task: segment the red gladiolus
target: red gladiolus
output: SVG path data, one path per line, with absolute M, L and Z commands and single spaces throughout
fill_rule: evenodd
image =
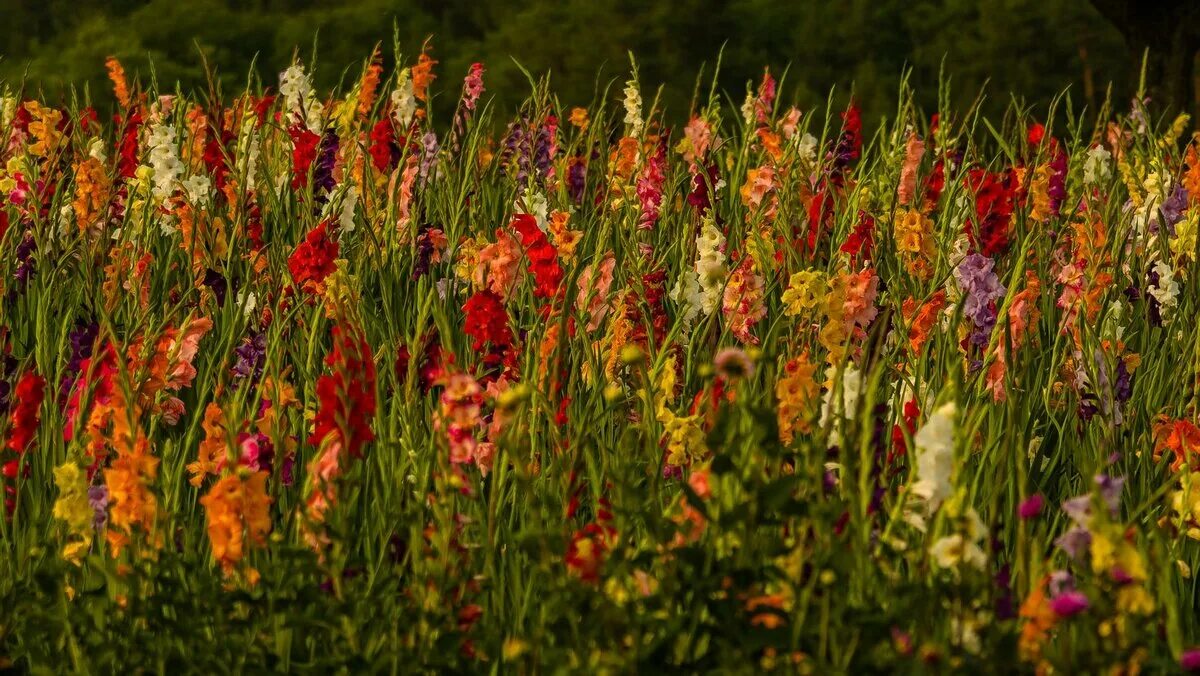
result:
M 535 281 L 534 296 L 541 298 L 554 298 L 563 277 L 563 272 L 558 262 L 557 251 L 537 225 L 535 218 L 527 214 L 519 214 L 515 218 L 511 225 L 520 235 L 522 244 L 529 262 L 528 267 Z
M 309 293 L 319 293 L 326 277 L 335 270 L 334 262 L 339 253 L 339 246 L 337 242 L 330 239 L 327 234 L 327 223 L 323 222 L 310 231 L 288 259 L 288 267 L 296 284 Z
M 590 523 L 574 533 L 567 549 L 565 560 L 568 570 L 585 582 L 594 583 L 599 580 L 599 574 L 615 536 L 615 529 L 596 523 Z
M 400 345 L 394 365 L 394 372 L 401 380 L 405 379 L 411 360 L 411 354 L 406 345 Z
M 991 173 L 980 167 L 971 170 L 965 180 L 966 186 L 976 194 L 976 218 L 966 224 L 967 234 L 974 249 L 985 256 L 994 257 L 1005 252 L 1009 245 L 1008 231 L 1014 204 L 1015 187 L 1012 172 Z
M 394 364 L 395 373 L 402 383 L 407 383 L 409 367 L 415 358 L 415 373 L 419 387 L 423 393 L 428 393 L 435 384 L 445 375 L 445 371 L 448 361 L 452 363 L 452 359 L 447 360 L 443 353 L 435 330 L 417 343 L 421 346 L 418 353 L 414 354 L 407 345 L 401 345 L 398 350 L 396 360 Z
M 369 152 L 372 158 L 372 164 L 377 171 L 384 172 L 390 171 L 399 157 L 399 146 L 397 145 L 395 133 L 390 116 L 384 115 L 372 128 L 369 136 L 371 143 L 369 147 Z
M 862 127 L 860 111 L 853 99 L 849 106 L 841 115 L 843 122 L 842 134 L 835 149 L 834 156 L 834 169 L 846 169 L 854 162 L 858 160 L 861 154 L 862 140 Z
M 135 176 L 137 168 L 140 164 L 138 153 L 138 143 L 139 129 L 143 120 L 139 110 L 135 107 L 129 114 L 128 118 L 124 120 L 118 118 L 117 122 L 118 126 L 124 125 L 124 132 L 119 143 L 119 150 L 118 173 L 123 178 L 131 178 Z
M 70 442 L 80 433 L 85 433 L 87 411 L 83 407 L 89 396 L 92 403 L 106 404 L 110 399 L 116 386 L 115 380 L 118 369 L 116 362 L 116 352 L 111 342 L 107 342 L 95 350 L 91 357 L 83 359 L 80 364 L 80 375 L 71 390 L 66 411 L 67 424 L 64 428 L 63 436 L 65 441 Z
M 15 117 L 13 121 L 13 127 L 19 130 L 23 133 L 28 134 L 29 130 L 29 124 L 33 121 L 32 114 L 26 106 L 20 104 L 17 109 Z
M 215 184 L 219 191 L 224 191 L 229 171 L 225 147 L 235 139 L 234 135 L 227 130 L 223 130 L 218 134 L 210 134 L 205 145 L 202 159 L 209 173 L 213 175 Z
M 32 371 L 24 374 L 17 384 L 15 392 L 16 400 L 10 418 L 10 435 L 6 445 L 11 450 L 18 453 L 24 453 L 33 439 L 40 421 L 40 410 L 44 395 L 45 379 Z
M 443 377 L 449 364 L 453 363 L 453 355 L 445 355 L 441 346 L 435 342 L 427 346 L 423 362 L 418 369 L 418 380 L 423 393 L 428 394 L 432 389 Z
M 100 127 L 99 122 L 99 117 L 97 112 L 93 107 L 89 106 L 79 112 L 77 124 L 85 133 L 90 131 L 94 128 L 98 129 Z
M 569 422 L 568 412 L 568 408 L 572 401 L 571 397 L 563 396 L 559 402 L 554 421 L 556 425 L 562 429 L 566 429 Z
M 903 406 L 903 429 L 899 423 L 894 425 L 892 431 L 892 438 L 893 446 L 888 455 L 887 462 L 888 466 L 892 467 L 896 461 L 907 453 L 905 431 L 909 437 L 915 434 L 920 413 L 916 400 L 907 400 Z
M 293 189 L 300 189 L 307 185 L 309 171 L 313 162 L 316 158 L 321 137 L 301 124 L 294 124 L 288 128 L 288 132 L 292 139 L 293 143 L 292 155 L 293 173 L 291 184 Z
M 275 95 L 266 95 L 257 100 L 254 107 L 257 120 L 256 128 L 260 128 L 266 123 L 268 114 L 277 98 Z
M 827 188 L 823 186 L 816 193 L 809 204 L 808 211 L 809 228 L 806 239 L 802 246 L 806 245 L 808 251 L 815 251 L 818 240 L 821 234 L 831 229 L 834 209 L 833 197 L 829 192 Z
M 484 290 L 476 293 L 469 298 L 463 309 L 466 314 L 464 332 L 473 339 L 472 349 L 478 351 L 490 344 L 494 348 L 505 348 L 511 345 L 513 336 L 508 324 L 507 313 L 499 296 L 490 290 Z
M 945 185 L 945 168 L 943 160 L 939 159 L 934 163 L 933 169 L 926 183 L 926 201 L 931 205 L 936 204 L 940 197 Z
M 1029 144 L 1035 146 L 1041 143 L 1045 134 L 1045 127 L 1040 123 L 1035 123 L 1030 125 L 1027 132 L 1027 140 Z
M 318 379 L 316 389 L 319 405 L 309 443 L 317 447 L 331 437 L 354 457 L 361 457 L 363 446 L 374 439 L 370 424 L 376 410 L 376 374 L 370 347 L 365 338 L 358 329 L 335 326 L 331 330 L 334 346 L 325 361 L 331 371 Z
M 873 234 L 875 223 L 875 219 L 864 211 L 860 211 L 858 223 L 840 248 L 840 252 L 849 254 L 856 263 L 860 258 L 869 260 L 873 249 Z
M 1066 179 L 1068 167 L 1068 159 L 1066 153 L 1053 137 L 1050 141 L 1051 158 L 1050 165 L 1052 171 L 1049 179 L 1048 194 L 1050 199 L 1051 215 L 1057 218 L 1060 214 L 1062 204 L 1066 197 Z

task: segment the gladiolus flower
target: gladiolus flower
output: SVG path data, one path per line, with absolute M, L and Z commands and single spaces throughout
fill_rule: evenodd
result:
M 464 332 L 473 339 L 472 349 L 478 351 L 489 345 L 496 348 L 505 348 L 511 345 L 513 337 L 508 325 L 508 316 L 500 299 L 494 292 L 484 290 L 476 293 L 469 298 L 463 308 L 465 315 Z
M 10 416 L 10 432 L 6 447 L 19 454 L 24 453 L 28 448 L 37 430 L 40 420 L 40 411 L 44 395 L 45 379 L 32 371 L 24 374 L 18 382 L 15 391 L 15 405 Z
M 558 262 L 557 252 L 546 236 L 538 227 L 536 219 L 528 214 L 518 214 L 511 225 L 520 235 L 528 262 L 529 270 L 534 280 L 534 296 L 541 298 L 554 298 L 563 276 L 563 272 Z
M 1191 648 L 1183 652 L 1180 657 L 1180 666 L 1184 671 L 1193 672 L 1200 671 L 1200 648 Z
M 325 361 L 331 372 L 323 375 L 317 380 L 316 391 L 319 403 L 313 431 L 309 438 L 309 443 L 318 447 L 325 443 L 336 442 L 353 457 L 361 457 L 364 445 L 375 439 L 371 426 L 376 409 L 376 374 L 371 349 L 361 331 L 352 327 L 335 326 L 330 330 L 334 346 Z
M 1072 590 L 1063 592 L 1050 600 L 1050 606 L 1056 615 L 1064 618 L 1073 616 L 1083 612 L 1091 605 L 1086 595 L 1081 592 Z
M 327 231 L 328 226 L 326 222 L 322 222 L 307 234 L 304 240 L 300 242 L 288 260 L 288 267 L 294 281 L 305 293 L 316 295 L 322 293 L 325 279 L 336 269 L 335 261 L 338 257 L 339 247 L 337 242 L 329 238 Z
M 1044 504 L 1044 499 L 1040 493 L 1031 496 L 1021 503 L 1018 508 L 1018 514 L 1021 519 L 1027 520 L 1035 518 L 1040 515 Z

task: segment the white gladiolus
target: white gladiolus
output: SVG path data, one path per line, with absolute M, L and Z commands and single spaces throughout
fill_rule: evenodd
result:
M 1170 194 L 1172 186 L 1169 177 L 1165 176 L 1160 172 L 1149 172 L 1141 185 L 1145 192 L 1141 206 L 1134 211 L 1133 222 L 1136 232 L 1140 237 L 1147 232 L 1152 223 L 1157 223 L 1159 219 L 1159 212 L 1166 195 Z
M 864 384 L 862 375 L 853 364 L 847 364 L 842 373 L 840 382 L 841 396 L 836 396 L 835 387 L 828 388 L 823 395 L 819 425 L 823 428 L 835 418 L 847 421 L 857 411 L 857 404 Z M 840 431 L 835 421 L 829 436 L 829 444 L 838 446 L 841 442 Z
M 245 318 L 251 319 L 258 307 L 258 300 L 256 295 L 253 291 L 245 290 L 238 294 L 237 299 L 237 305 L 241 310 Z
M 248 188 L 254 189 L 260 147 L 255 130 L 255 121 L 252 116 L 247 116 L 239 132 L 236 155 L 239 159 L 239 171 L 245 174 Z M 281 173 L 281 179 L 285 177 Z
M 956 534 L 943 537 L 934 542 L 930 549 L 930 553 L 936 563 L 943 568 L 956 568 L 963 562 L 982 570 L 986 563 L 986 556 L 978 544 L 969 541 L 962 535 Z
M 1101 326 L 1101 337 L 1106 340 L 1119 341 L 1123 339 L 1126 329 L 1125 325 L 1127 321 L 1129 313 L 1129 306 L 1118 297 L 1114 300 Z
M 356 227 L 355 218 L 355 214 L 358 201 L 358 195 L 356 186 L 349 186 L 343 193 L 339 218 L 339 226 L 342 231 L 348 233 L 354 231 Z
M 151 127 L 148 139 L 149 150 L 147 160 L 152 171 L 152 193 L 156 201 L 163 203 L 174 193 L 184 169 L 176 151 L 176 131 L 173 126 L 166 124 L 156 124 Z
M 57 220 L 57 229 L 56 233 L 59 238 L 64 238 L 69 236 L 75 225 L 75 218 L 74 209 L 71 204 L 64 204 L 59 211 L 59 216 Z
M 957 569 L 963 562 L 982 571 L 986 566 L 986 554 L 981 545 L 988 535 L 988 531 L 975 509 L 968 506 L 966 513 L 955 520 L 961 527 L 961 532 L 942 537 L 933 543 L 930 548 L 930 555 L 941 568 Z
M 529 188 L 521 199 L 514 206 L 516 212 L 533 216 L 537 223 L 538 228 L 543 232 L 547 232 L 549 225 L 548 217 L 549 211 L 549 206 L 546 197 L 539 191 Z
M 1111 155 L 1102 145 L 1097 145 L 1088 150 L 1084 166 L 1084 183 L 1090 185 L 1106 181 L 1111 175 L 1110 163 Z
M 319 132 L 321 128 L 321 120 L 322 106 L 316 99 L 311 82 L 302 65 L 296 63 L 280 74 L 280 85 L 279 90 L 284 99 L 288 111 L 302 120 L 311 132 Z
M 818 141 L 812 134 L 805 132 L 798 142 L 798 152 L 801 159 L 805 162 L 810 164 L 816 162 L 816 153 Z
M 935 511 L 952 492 L 951 478 L 954 468 L 954 440 L 957 406 L 951 401 L 938 408 L 918 431 L 914 437 L 918 481 L 912 486 L 913 493 L 927 502 L 931 511 Z
M 4 96 L 0 98 L 0 127 L 8 129 L 15 117 L 17 108 L 17 101 L 16 97 L 10 94 L 6 87 Z
M 211 187 L 211 183 L 208 177 L 197 174 L 190 177 L 183 182 L 183 186 L 188 195 L 188 200 L 194 204 L 203 204 L 207 202 Z
M 697 256 L 694 268 L 703 294 L 700 308 L 705 316 L 711 315 L 720 306 L 726 273 L 726 264 L 725 255 L 721 249 L 725 242 L 724 237 L 711 218 L 706 218 L 702 225 L 700 234 L 697 238 Z
M 399 125 L 406 128 L 410 125 L 417 109 L 417 101 L 414 94 L 414 89 L 409 69 L 406 68 L 400 72 L 396 86 L 391 93 L 392 113 L 394 118 Z
M 669 294 L 670 299 L 680 306 L 682 310 L 681 320 L 684 331 L 689 330 L 699 315 L 702 306 L 704 302 L 704 295 L 701 287 L 698 273 L 692 269 L 684 269 Z
M 752 91 L 748 90 L 746 97 L 740 109 L 741 114 L 744 122 L 747 126 L 752 126 L 755 121 L 755 97 Z
M 88 148 L 88 155 L 93 158 L 103 163 L 107 162 L 107 155 L 104 150 L 105 146 L 104 140 L 98 137 L 94 137 L 89 141 Z
M 630 130 L 629 135 L 635 137 L 639 136 L 643 130 L 642 109 L 642 99 L 636 79 L 630 79 L 626 84 L 624 91 L 624 106 L 626 113 L 624 121 L 629 127 Z
M 711 218 L 706 217 L 696 240 L 697 253 L 693 269 L 683 271 L 670 293 L 670 298 L 684 307 L 684 326 L 689 327 L 702 314 L 706 317 L 711 316 L 720 306 L 726 273 L 725 256 L 721 249 L 725 242 L 724 237 Z
M 1153 267 L 1158 276 L 1157 283 L 1149 287 L 1148 292 L 1159 303 L 1161 316 L 1166 320 L 1177 306 L 1180 287 L 1174 276 L 1172 268 L 1166 263 L 1158 260 Z

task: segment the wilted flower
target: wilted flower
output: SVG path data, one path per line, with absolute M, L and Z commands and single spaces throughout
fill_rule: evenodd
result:
M 735 347 L 725 348 L 718 352 L 714 359 L 716 370 L 726 378 L 732 380 L 751 377 L 754 373 L 754 364 L 744 351 Z

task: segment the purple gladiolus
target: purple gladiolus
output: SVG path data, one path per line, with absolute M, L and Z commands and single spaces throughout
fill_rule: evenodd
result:
M 970 343 L 980 348 L 987 347 L 997 316 L 997 305 L 1006 293 L 1005 287 L 1001 284 L 994 270 L 995 261 L 976 252 L 967 256 L 955 269 L 954 276 L 964 295 L 963 306 L 964 315 L 972 321 L 975 327 L 970 336 Z
M 104 527 L 107 520 L 107 510 L 109 499 L 109 492 L 107 486 L 103 485 L 95 485 L 88 488 L 88 502 L 94 513 L 93 520 L 93 526 L 95 530 L 99 530 Z

